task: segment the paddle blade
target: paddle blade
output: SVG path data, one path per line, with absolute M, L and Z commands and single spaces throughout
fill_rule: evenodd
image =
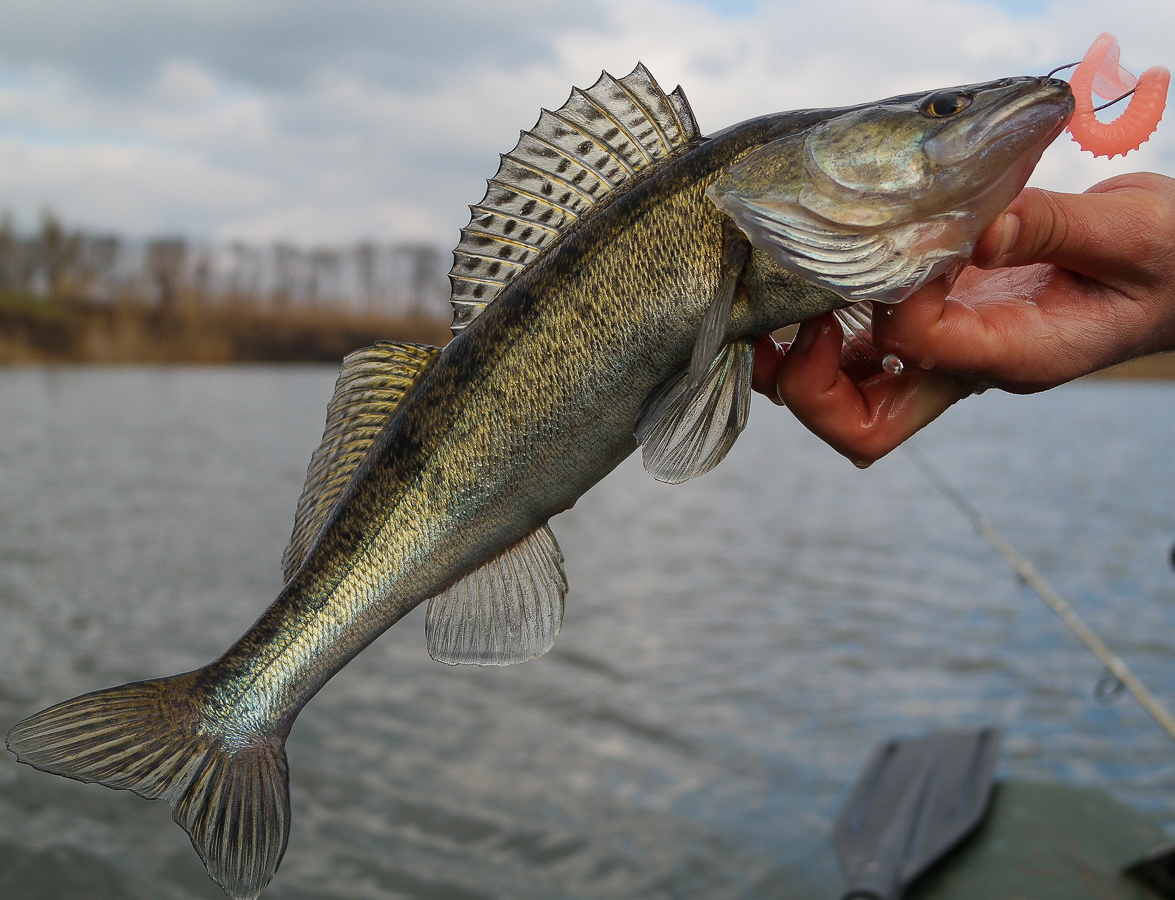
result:
M 843 897 L 897 900 L 908 885 L 971 831 L 982 818 L 989 800 L 1001 734 L 995 727 L 973 731 L 940 732 L 922 738 L 892 740 L 879 745 L 834 824 L 833 843 L 851 887 Z

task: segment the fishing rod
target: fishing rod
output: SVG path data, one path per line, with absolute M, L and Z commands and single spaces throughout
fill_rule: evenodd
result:
M 971 505 L 920 452 L 907 444 L 902 447 L 906 455 L 939 492 L 968 520 L 973 527 L 1009 564 L 1012 568 L 1044 601 L 1120 683 L 1124 686 L 1151 717 L 1175 740 L 1175 720 L 1128 667 L 1108 646 L 1077 614 L 1070 605 L 1046 580 L 1025 557 L 1016 550 L 997 528 Z

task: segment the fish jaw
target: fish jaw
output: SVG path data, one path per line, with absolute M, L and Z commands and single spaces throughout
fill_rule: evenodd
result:
M 756 247 L 770 254 L 781 267 L 836 292 L 846 300 L 900 301 L 931 279 L 968 259 L 981 232 L 1023 187 L 1046 147 L 1059 135 L 1073 112 L 1073 97 L 1066 83 L 1057 79 L 1025 77 L 913 95 L 845 111 L 801 133 L 786 136 L 753 151 L 723 172 L 707 191 L 708 198 L 739 225 Z

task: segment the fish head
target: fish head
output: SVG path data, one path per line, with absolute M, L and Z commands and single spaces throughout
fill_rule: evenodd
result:
M 1075 107 L 1069 84 L 1056 78 L 1022 77 L 910 95 L 838 112 L 800 131 L 786 134 L 758 147 L 722 171 L 707 189 L 707 196 L 741 228 L 755 247 L 768 253 L 784 269 L 833 290 L 847 300 L 899 301 L 939 274 L 962 267 L 983 231 L 1023 188 L 1046 147 L 1062 132 Z

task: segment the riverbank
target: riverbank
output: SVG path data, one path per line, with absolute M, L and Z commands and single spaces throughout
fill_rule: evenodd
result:
M 1101 379 L 1166 380 L 1175 380 L 1175 352 L 1168 352 L 1135 359 L 1095 374 L 1089 377 Z
M 188 305 L 169 309 L 136 304 L 92 304 L 47 300 L 30 296 L 0 295 L 0 364 L 57 363 L 111 364 L 169 363 L 206 364 L 238 362 L 336 362 L 349 352 L 384 339 L 443 345 L 450 335 L 447 323 L 433 317 L 345 311 L 326 308 L 284 308 L 249 305 L 204 306 Z
M 323 307 L 285 308 L 247 304 L 218 306 L 186 305 L 168 309 L 131 303 L 90 304 L 0 293 L 0 365 L 43 363 L 118 364 L 217 364 L 247 362 L 336 362 L 349 352 L 384 339 L 442 345 L 450 338 L 448 322 L 435 317 L 348 312 Z M 1163 353 L 1134 360 L 1090 376 L 1097 379 L 1175 380 L 1175 353 Z

